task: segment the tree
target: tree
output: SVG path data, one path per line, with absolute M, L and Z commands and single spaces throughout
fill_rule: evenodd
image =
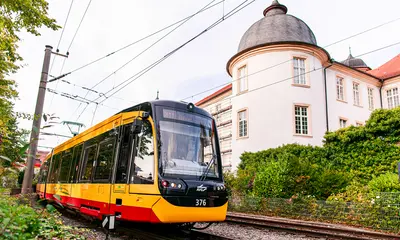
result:
M 44 0 L 1 0 L 0 3 L 0 81 L 4 80 L 5 76 L 16 72 L 19 68 L 16 61 L 22 61 L 23 59 L 17 52 L 19 38 L 17 33 L 24 30 L 34 35 L 39 36 L 40 34 L 38 30 L 44 26 L 54 30 L 57 30 L 61 26 L 56 25 L 56 21 L 48 16 L 48 3 Z
M 38 30 L 43 27 L 47 27 L 56 31 L 60 27 L 56 25 L 56 21 L 48 16 L 48 3 L 44 0 L 1 0 L 0 3 L 0 158 L 0 170 L 4 170 L 5 168 L 11 166 L 14 161 L 22 161 L 25 152 L 28 145 L 24 142 L 28 132 L 18 128 L 17 115 L 13 112 L 14 102 L 18 98 L 17 86 L 14 80 L 5 79 L 12 73 L 14 73 L 21 67 L 16 64 L 24 59 L 17 53 L 19 38 L 18 33 L 24 30 L 36 36 L 40 35 Z

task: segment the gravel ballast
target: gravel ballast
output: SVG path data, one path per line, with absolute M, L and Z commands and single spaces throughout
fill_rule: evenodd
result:
M 327 238 L 312 237 L 301 234 L 295 234 L 284 232 L 265 229 L 260 229 L 248 226 L 238 225 L 240 224 L 221 223 L 217 223 L 219 224 L 214 224 L 205 230 L 202 230 L 205 232 L 237 240 L 279 240 L 306 240 L 310 239 L 315 240 L 317 239 L 322 240 Z

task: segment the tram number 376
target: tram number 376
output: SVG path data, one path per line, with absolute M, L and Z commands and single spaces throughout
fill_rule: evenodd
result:
M 195 206 L 206 206 L 206 199 L 196 199 L 196 201 Z

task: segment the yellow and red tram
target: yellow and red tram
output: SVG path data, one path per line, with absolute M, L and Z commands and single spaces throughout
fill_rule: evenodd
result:
M 140 104 L 122 111 L 96 125 L 54 148 L 42 166 L 38 177 L 37 192 L 40 198 L 57 202 L 65 207 L 99 219 L 107 215 L 114 215 L 118 220 L 158 223 L 175 223 L 216 222 L 225 220 L 227 209 L 227 193 L 224 185 L 219 144 L 215 121 L 210 114 L 190 103 L 157 100 Z

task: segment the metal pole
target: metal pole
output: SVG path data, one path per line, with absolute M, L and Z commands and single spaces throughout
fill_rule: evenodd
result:
M 21 192 L 22 194 L 31 193 L 32 188 L 32 184 L 34 169 L 34 162 L 36 158 L 37 148 L 41 122 L 44 102 L 46 90 L 46 85 L 47 83 L 50 60 L 51 55 L 52 51 L 52 46 L 46 45 L 44 60 L 42 70 L 37 100 L 35 111 L 30 139 L 30 145 L 24 177 Z

